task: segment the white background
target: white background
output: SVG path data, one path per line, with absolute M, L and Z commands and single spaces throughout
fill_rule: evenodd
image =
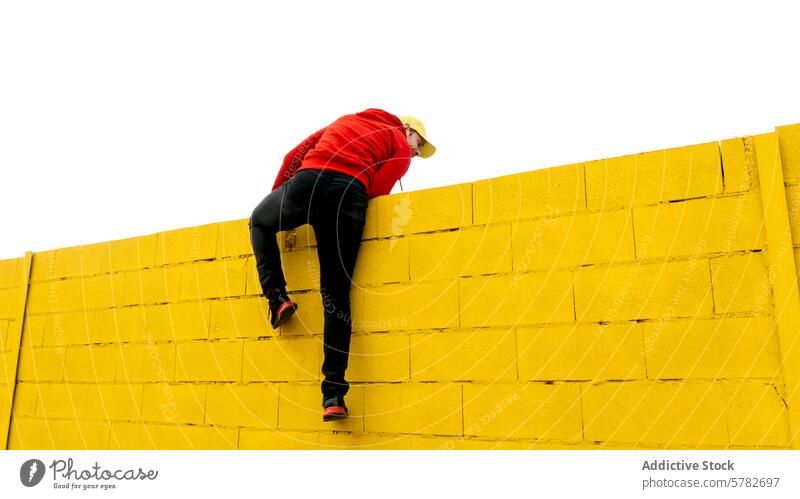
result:
M 576 162 L 772 131 L 774 126 L 800 122 L 799 15 L 791 2 L 523 2 L 439 2 L 411 0 L 394 2 L 98 1 L 61 1 L 2 1 L 0 10 L 0 259 L 22 256 L 26 250 L 36 251 L 123 238 L 219 221 L 245 218 L 270 190 L 283 156 L 306 136 L 344 114 L 374 107 L 422 118 L 438 151 L 431 159 L 414 159 L 402 185 L 408 191 Z

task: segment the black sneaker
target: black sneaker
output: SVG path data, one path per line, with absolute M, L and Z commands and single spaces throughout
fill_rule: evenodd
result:
M 299 306 L 297 304 L 290 300 L 285 290 L 279 289 L 274 289 L 269 292 L 268 296 L 270 312 L 270 318 L 273 329 L 277 329 L 291 317 Z
M 343 419 L 348 417 L 348 410 L 345 405 L 343 397 L 335 396 L 327 399 L 323 402 L 324 413 L 323 414 L 323 420 L 326 422 L 339 419 Z

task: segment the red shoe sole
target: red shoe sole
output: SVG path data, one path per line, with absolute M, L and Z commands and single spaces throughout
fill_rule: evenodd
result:
M 323 421 L 328 421 L 338 419 L 343 419 L 348 417 L 347 411 L 343 407 L 339 406 L 331 406 L 326 408 L 323 416 Z
M 282 304 L 277 310 L 278 320 L 277 325 L 278 327 L 287 321 L 294 313 L 297 308 L 297 304 L 291 301 L 287 301 Z

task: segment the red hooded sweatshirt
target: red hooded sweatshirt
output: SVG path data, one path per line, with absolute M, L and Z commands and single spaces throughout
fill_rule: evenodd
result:
M 381 109 L 371 108 L 364 111 L 343 116 L 308 137 L 286 155 L 273 187 L 276 189 L 300 170 L 305 169 L 334 170 L 355 177 L 364 185 L 369 198 L 389 194 L 393 186 L 408 170 L 412 156 L 412 151 L 408 143 L 403 125 L 398 117 Z

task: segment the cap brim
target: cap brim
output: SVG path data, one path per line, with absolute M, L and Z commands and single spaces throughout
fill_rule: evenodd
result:
M 426 141 L 426 142 L 423 146 L 420 151 L 420 157 L 425 158 L 427 158 L 433 155 L 436 151 L 436 147 L 432 144 L 431 143 Z

